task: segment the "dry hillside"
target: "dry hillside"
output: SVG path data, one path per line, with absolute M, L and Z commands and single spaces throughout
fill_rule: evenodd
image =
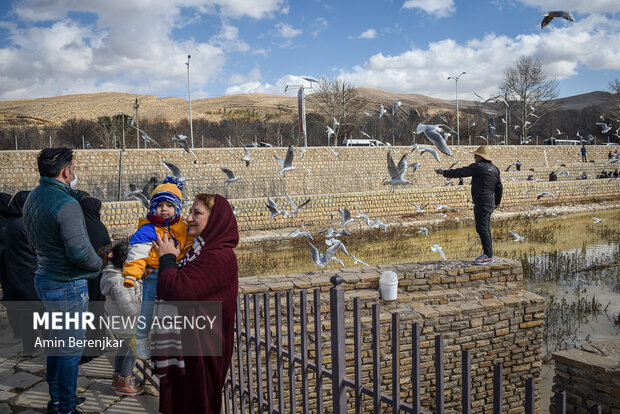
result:
M 139 102 L 139 118 L 160 119 L 175 122 L 188 117 L 188 103 L 186 99 L 175 97 L 160 98 L 152 96 L 110 92 L 105 93 L 83 94 L 31 99 L 0 101 L 0 126 L 17 126 L 30 125 L 34 126 L 57 125 L 70 118 L 81 118 L 95 120 L 101 116 L 112 116 L 120 113 L 135 114 L 134 105 L 137 97 Z M 297 111 L 296 97 L 288 97 L 265 94 L 242 94 L 202 99 L 192 101 L 192 119 L 206 119 L 217 121 L 233 113 L 243 115 L 257 116 L 262 119 L 287 118 L 295 116 Z M 455 110 L 455 101 L 443 100 L 416 94 L 398 94 L 382 90 L 369 88 L 359 88 L 360 96 L 366 100 L 370 111 L 376 111 L 380 102 L 389 107 L 396 97 L 401 100 L 403 109 L 423 109 L 431 113 L 441 110 Z M 560 99 L 562 109 L 581 109 L 591 105 L 606 107 L 609 94 L 604 92 L 594 92 L 586 94 Z M 480 106 L 479 102 L 460 100 L 459 105 L 463 110 Z M 307 105 L 308 111 L 312 111 L 312 99 L 310 94 Z M 493 106 L 482 107 L 486 112 L 493 113 Z

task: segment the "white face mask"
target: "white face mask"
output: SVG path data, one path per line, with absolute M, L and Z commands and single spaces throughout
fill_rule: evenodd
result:
M 74 178 L 69 184 L 71 188 L 75 188 L 77 184 L 78 180 L 76 172 L 73 169 L 73 171 L 69 168 L 70 171 L 72 171 Z

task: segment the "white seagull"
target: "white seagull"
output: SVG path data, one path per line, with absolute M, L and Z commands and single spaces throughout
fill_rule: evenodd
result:
M 294 230 L 288 234 L 288 236 L 292 236 L 292 238 L 295 238 L 299 236 L 303 236 L 309 239 L 310 240 L 314 240 L 310 233 L 306 231 L 301 231 L 298 229 L 296 229 Z
M 176 177 L 181 183 L 189 179 L 187 177 L 183 177 L 180 170 L 177 166 L 170 162 L 165 160 L 161 160 L 162 165 L 163 165 L 169 170 L 171 174 L 175 177 Z
M 170 138 L 171 142 L 176 142 L 180 144 L 186 152 L 194 156 L 195 160 L 199 160 L 198 159 L 194 152 L 191 150 L 187 141 L 187 136 L 178 134 Z
M 347 208 L 343 209 L 345 210 L 339 208 L 338 211 L 341 219 L 340 226 L 344 227 L 350 223 L 355 221 L 356 220 L 351 217 L 350 210 Z
M 601 133 L 605 134 L 605 133 L 609 132 L 612 128 L 613 127 L 609 126 L 605 123 L 596 123 L 596 125 L 601 126 L 602 130 Z
M 422 213 L 426 211 L 424 210 L 429 204 L 430 203 L 425 203 L 427 204 L 421 207 L 414 203 L 410 202 L 408 203 L 412 205 L 417 208 L 416 209 L 415 213 Z
M 285 192 L 285 194 L 291 206 L 292 211 L 287 215 L 294 217 L 296 213 L 298 213 L 302 207 L 303 207 L 308 204 L 311 200 L 309 197 L 306 201 L 305 201 L 299 205 L 296 205 L 291 197 Z
M 544 16 L 544 17 L 541 23 L 541 29 L 542 29 L 550 23 L 553 19 L 557 17 L 560 18 L 560 17 L 570 21 L 575 22 L 576 21 L 572 14 L 570 12 L 564 11 L 550 11 L 548 12 L 539 14 L 539 16 Z
M 150 202 L 144 195 L 141 189 L 136 189 L 132 191 L 126 191 L 124 194 L 125 198 L 132 198 L 137 201 L 141 202 L 142 205 L 148 209 L 150 209 Z
M 386 112 L 385 108 L 384 110 L 384 105 L 382 104 L 380 104 L 379 118 L 382 118 L 383 116 Z
M 249 151 L 245 145 L 243 145 L 245 152 L 244 156 L 240 158 L 242 162 L 243 161 L 244 161 L 246 165 L 246 167 L 249 167 L 250 163 L 250 161 L 257 161 L 249 156 Z M 303 158 L 303 154 L 302 152 L 302 156 Z
M 319 232 L 318 234 L 324 234 L 325 232 L 325 237 L 328 238 L 339 237 L 344 235 L 346 236 L 350 236 L 351 234 L 350 232 L 345 229 L 334 230 L 331 226 Z
M 270 204 L 265 204 L 265 205 L 269 210 L 271 214 L 269 218 L 269 220 L 271 220 L 277 216 L 285 213 L 285 211 L 278 208 L 277 204 L 269 197 L 268 198 L 268 203 Z
M 221 168 L 222 171 L 227 175 L 227 179 L 223 182 L 227 185 L 232 182 L 234 182 L 240 180 L 240 178 L 235 176 L 233 172 L 229 169 L 225 168 Z
M 609 220 L 617 218 L 619 216 L 610 217 L 612 218 L 602 219 L 591 216 L 589 216 L 590 218 L 594 220 L 594 224 L 598 224 L 606 221 Z
M 542 192 L 538 194 L 537 195 L 537 200 L 539 200 L 544 196 L 549 196 L 555 199 L 557 199 L 558 198 L 551 193 L 549 192 Z
M 445 256 L 443 252 L 442 247 L 436 244 L 432 244 L 431 247 L 431 251 L 438 253 L 444 261 L 446 260 Z
M 325 254 L 320 253 L 317 248 L 308 241 L 311 251 L 311 257 L 314 264 L 322 268 L 326 266 L 330 261 L 334 260 L 341 264 L 342 268 L 344 266 L 343 262 L 334 256 L 339 249 L 340 251 L 341 242 L 339 241 L 332 244 L 325 252 Z
M 331 136 L 335 134 L 334 130 L 331 127 L 327 126 L 327 128 L 326 132 L 328 136 L 328 140 L 329 140 Z
M 388 172 L 391 178 L 390 180 L 383 183 L 385 185 L 391 185 L 393 190 L 395 185 L 404 185 L 411 184 L 411 181 L 404 178 L 404 176 L 407 170 L 408 164 L 407 157 L 408 159 L 408 153 L 405 153 L 396 167 L 392 156 L 391 151 L 388 151 L 387 156 L 387 162 Z
M 518 234 L 509 230 L 507 231 L 514 237 L 514 241 L 517 242 L 518 242 L 526 238 L 528 236 L 521 236 Z
M 419 227 L 418 232 L 419 233 L 424 233 L 427 238 L 428 235 L 428 229 L 424 227 Z
M 369 267 L 369 264 L 364 261 L 361 260 L 357 258 L 352 254 L 349 254 L 349 255 L 353 260 L 353 264 L 355 264 L 359 263 L 367 267 Z
M 440 133 L 444 131 L 440 127 L 445 125 L 437 124 L 439 125 L 426 125 L 421 123 L 417 125 L 416 134 L 424 133 L 429 140 L 434 145 L 443 153 L 451 157 L 453 154 Z
M 395 98 L 394 103 L 393 101 L 392 111 L 392 115 L 395 115 L 396 111 L 396 109 L 402 105 L 402 104 L 398 98 Z
M 292 166 L 294 155 L 294 147 L 292 144 L 288 149 L 284 160 L 278 157 L 274 151 L 274 156 L 276 160 L 281 166 L 282 168 L 277 171 L 277 173 L 284 175 L 284 173 L 288 171 L 294 170 L 297 168 L 294 166 Z

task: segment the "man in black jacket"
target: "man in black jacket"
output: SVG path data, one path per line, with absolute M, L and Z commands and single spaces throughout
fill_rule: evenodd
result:
M 436 173 L 448 178 L 465 177 L 472 177 L 471 184 L 471 192 L 474 205 L 474 215 L 477 232 L 481 240 L 483 250 L 483 254 L 475 260 L 475 264 L 490 264 L 495 263 L 493 256 L 492 243 L 492 238 L 490 228 L 490 218 L 493 211 L 500 204 L 503 191 L 503 187 L 501 182 L 499 169 L 492 163 L 489 148 L 483 145 L 478 148 L 474 153 L 475 162 L 468 166 L 462 168 L 447 170 L 443 170 L 439 168 L 435 169 Z

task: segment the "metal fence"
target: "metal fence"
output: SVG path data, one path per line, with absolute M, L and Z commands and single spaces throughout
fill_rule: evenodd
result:
M 319 289 L 314 290 L 312 304 L 314 337 L 309 338 L 308 325 L 307 290 L 300 291 L 299 324 L 294 323 L 294 296 L 292 291 L 286 291 L 286 333 L 283 324 L 282 293 L 276 291 L 272 308 L 270 293 L 244 295 L 238 298 L 236 313 L 236 345 L 224 390 L 224 413 L 317 413 L 332 412 L 336 414 L 369 412 L 380 413 L 384 410 L 393 413 L 430 413 L 421 407 L 420 326 L 416 323 L 402 327 L 399 313 L 393 313 L 391 319 L 391 373 L 389 382 L 384 385 L 381 373 L 380 320 L 380 304 L 372 305 L 372 345 L 371 349 L 372 367 L 371 372 L 363 372 L 362 329 L 359 297 L 353 300 L 353 367 L 352 378 L 347 373 L 347 343 L 345 339 L 345 303 L 341 277 L 333 275 L 329 298 L 329 340 L 331 348 L 331 360 L 323 361 L 322 333 L 327 321 L 321 306 L 321 293 Z M 434 343 L 434 413 L 445 413 L 443 335 L 436 335 Z M 412 329 L 410 380 L 411 403 L 406 403 L 401 396 L 401 343 L 400 334 L 402 329 Z M 461 357 L 461 413 L 472 413 L 472 388 L 471 355 L 469 350 L 463 350 Z M 504 413 L 503 364 L 493 364 L 493 414 Z M 523 409 L 526 414 L 535 414 L 535 380 L 529 377 L 525 382 L 525 398 Z M 553 397 L 555 413 L 566 413 L 566 393 L 558 390 Z M 151 377 L 149 364 L 140 367 L 147 378 Z M 593 405 L 589 413 L 601 413 L 600 407 Z M 363 385 L 363 377 L 371 378 L 372 386 Z M 383 391 L 384 386 L 392 391 L 387 393 Z

